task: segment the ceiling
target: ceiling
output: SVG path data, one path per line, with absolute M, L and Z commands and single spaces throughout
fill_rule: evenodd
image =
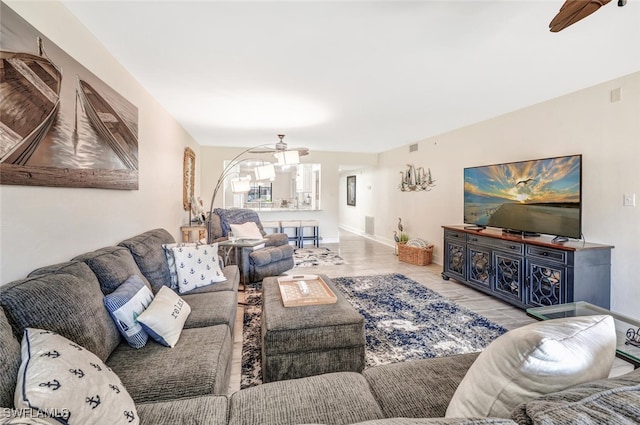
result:
M 277 133 L 285 133 L 290 146 L 305 146 L 313 150 L 377 153 L 408 144 L 640 70 L 640 0 L 631 0 L 622 8 L 614 1 L 559 33 L 551 33 L 547 27 L 564 0 L 502 1 L 250 1 L 72 1 L 62 2 L 201 145 L 230 146 L 250 146 L 277 141 Z

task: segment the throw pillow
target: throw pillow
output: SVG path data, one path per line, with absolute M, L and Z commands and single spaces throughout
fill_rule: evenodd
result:
M 191 311 L 190 306 L 170 288 L 163 286 L 156 295 L 151 303 L 143 313 L 138 316 L 137 320 L 148 334 L 156 341 L 161 344 L 173 348 L 178 341 L 186 320 Z
M 176 268 L 175 263 L 175 258 L 173 254 L 173 248 L 177 247 L 192 246 L 196 246 L 196 243 L 173 243 L 169 244 L 162 244 L 170 274 L 170 288 L 174 290 L 174 291 L 178 291 L 178 277 Z
M 148 339 L 148 335 L 137 321 L 137 317 L 146 309 L 153 299 L 153 295 L 151 291 L 137 275 L 132 275 L 114 291 L 103 298 L 104 304 L 122 335 L 133 348 L 140 348 L 144 346 Z
M 24 332 L 21 348 L 22 361 L 19 372 L 14 402 L 16 409 L 34 409 L 46 415 L 55 415 L 60 422 L 82 424 L 138 424 L 139 420 L 134 402 L 120 380 L 97 356 L 71 341 L 53 332 L 28 327 Z
M 230 228 L 234 236 L 238 239 L 262 239 L 263 237 L 260 231 L 257 226 L 255 222 L 248 222 L 240 224 L 230 224 Z
M 509 418 L 512 410 L 519 404 L 549 393 L 560 391 L 568 387 L 608 376 L 615 357 L 616 337 L 614 321 L 611 316 L 599 315 L 558 319 L 534 323 L 508 332 L 495 340 L 481 353 L 469 369 L 454 394 L 446 411 L 446 417 L 484 417 L 489 416 Z
M 172 249 L 175 258 L 178 281 L 179 292 L 184 293 L 199 287 L 227 280 L 220 267 L 218 259 L 218 243 L 209 245 L 199 245 L 191 247 L 176 247 Z
M 263 235 L 265 235 L 260 219 L 256 211 L 248 209 L 236 208 L 227 209 L 217 208 L 213 211 L 220 219 L 220 223 L 223 237 L 227 236 L 230 229 L 230 223 L 237 224 L 249 222 L 255 222 Z

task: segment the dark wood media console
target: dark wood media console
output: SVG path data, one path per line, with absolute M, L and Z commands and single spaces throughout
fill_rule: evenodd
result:
M 504 233 L 499 229 L 470 229 L 463 226 L 444 226 L 444 252 L 442 277 L 446 280 L 451 278 L 519 307 L 524 308 L 553 305 L 577 301 L 585 301 L 608 309 L 610 305 L 610 275 L 612 246 L 575 241 L 554 244 L 549 236 L 529 237 Z

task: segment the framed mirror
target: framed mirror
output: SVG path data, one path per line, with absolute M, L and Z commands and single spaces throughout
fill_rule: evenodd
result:
M 191 198 L 192 200 L 194 195 L 195 173 L 195 154 L 193 150 L 188 147 L 184 150 L 183 169 L 183 209 L 186 211 L 190 211 L 191 207 Z

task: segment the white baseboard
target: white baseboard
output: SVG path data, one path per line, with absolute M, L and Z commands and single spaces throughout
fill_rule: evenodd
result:
M 395 249 L 395 242 L 393 239 L 381 238 L 377 236 L 365 233 L 361 230 L 344 225 L 337 226 L 341 229 L 355 234 L 380 243 L 388 246 Z

